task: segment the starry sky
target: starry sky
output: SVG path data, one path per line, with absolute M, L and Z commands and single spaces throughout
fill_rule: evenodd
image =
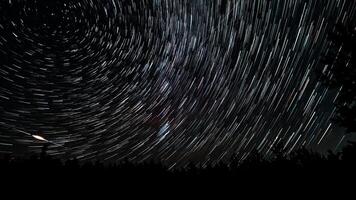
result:
M 327 33 L 331 31 L 335 23 L 355 18 L 356 2 L 347 0 L 115 0 L 1 0 L 0 8 L 0 152 L 6 152 L 18 144 L 28 147 L 28 151 L 39 151 L 42 143 L 32 135 L 38 134 L 50 142 L 49 153 L 53 155 L 88 160 L 118 161 L 124 158 L 137 162 L 156 159 L 173 166 L 192 161 L 201 163 L 225 161 L 235 154 L 242 160 L 255 148 L 266 156 L 271 155 L 271 148 L 278 143 L 282 144 L 287 153 L 303 146 L 317 150 L 336 149 L 345 141 L 345 136 L 329 120 L 335 112 L 333 102 L 337 96 L 337 91 L 329 91 L 316 80 L 315 69 L 321 67 L 320 58 L 328 48 Z

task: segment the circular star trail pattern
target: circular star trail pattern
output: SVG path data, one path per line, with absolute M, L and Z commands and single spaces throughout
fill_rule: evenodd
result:
M 319 64 L 320 57 L 327 48 L 327 33 L 336 22 L 344 22 L 355 17 L 355 1 L 341 0 L 180 0 L 60 0 L 56 1 L 34 0 L 8 0 L 1 2 L 0 41 L 0 150 L 4 151 L 13 144 L 20 143 L 35 149 L 41 145 L 30 135 L 41 131 L 43 137 L 51 141 L 50 154 L 57 155 L 74 156 L 84 160 L 99 159 L 113 161 L 125 158 L 139 162 L 149 159 L 158 159 L 173 166 L 192 160 L 203 163 L 228 159 L 233 153 L 244 159 L 253 148 L 269 156 L 274 144 L 282 143 L 287 153 L 302 146 L 315 147 L 329 139 L 334 126 L 328 122 L 334 111 L 332 104 L 337 95 L 329 92 L 314 79 L 313 72 Z

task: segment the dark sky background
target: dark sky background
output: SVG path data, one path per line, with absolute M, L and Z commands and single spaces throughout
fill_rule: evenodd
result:
M 344 22 L 355 17 L 356 2 L 346 0 L 134 0 L 2 0 L 0 7 L 0 152 L 8 152 L 15 148 L 27 147 L 27 151 L 39 151 L 42 144 L 30 135 L 39 134 L 51 143 L 49 154 L 88 160 L 97 158 L 107 161 L 114 161 L 126 158 L 138 162 L 154 158 L 173 166 L 191 161 L 203 163 L 229 159 L 234 152 L 243 160 L 253 148 L 268 156 L 274 144 L 282 143 L 287 152 L 305 146 L 322 152 L 328 149 L 336 150 L 346 142 L 343 131 L 329 122 L 334 110 L 333 103 L 338 91 L 329 91 L 316 81 L 314 70 L 321 67 L 320 57 L 328 48 L 327 34 L 336 22 Z

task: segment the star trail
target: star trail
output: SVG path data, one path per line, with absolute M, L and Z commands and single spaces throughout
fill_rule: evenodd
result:
M 0 4 L 0 150 L 4 152 L 15 143 L 28 146 L 30 150 L 37 151 L 42 145 L 32 136 L 40 132 L 43 139 L 51 142 L 49 153 L 53 155 L 75 157 L 85 160 L 101 159 L 105 161 L 116 161 L 125 158 L 138 162 L 156 158 L 172 166 L 193 160 L 200 163 L 224 161 L 236 153 L 243 160 L 254 148 L 268 156 L 273 146 L 280 142 L 288 153 L 300 147 L 314 148 L 335 137 L 334 126 L 329 120 L 335 111 L 333 104 L 338 92 L 330 92 L 315 79 L 314 70 L 320 66 L 320 58 L 328 47 L 327 34 L 335 23 L 355 18 L 356 2 L 347 0 L 116 0 L 60 0 L 56 1 L 34 0 L 4 0 Z M 340 143 L 343 136 L 339 135 L 335 144 Z

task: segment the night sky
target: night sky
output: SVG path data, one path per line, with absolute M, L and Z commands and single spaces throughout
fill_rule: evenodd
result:
M 125 158 L 137 162 L 156 159 L 173 166 L 192 161 L 203 163 L 213 161 L 228 160 L 234 152 L 243 160 L 254 148 L 268 157 L 271 153 L 271 147 L 280 142 L 288 153 L 303 146 L 321 151 L 338 149 L 345 140 L 341 130 L 335 127 L 330 121 L 334 111 L 333 103 L 338 91 L 329 91 L 316 80 L 315 69 L 323 67 L 319 60 L 328 48 L 327 33 L 331 31 L 335 23 L 355 18 L 356 1 L 344 0 L 52 0 L 1 0 L 0 8 L 0 152 L 7 152 L 17 146 L 26 146 L 30 152 L 39 150 L 44 142 L 32 136 L 37 135 L 50 142 L 49 151 L 52 155 L 90 160 L 117 161 Z

